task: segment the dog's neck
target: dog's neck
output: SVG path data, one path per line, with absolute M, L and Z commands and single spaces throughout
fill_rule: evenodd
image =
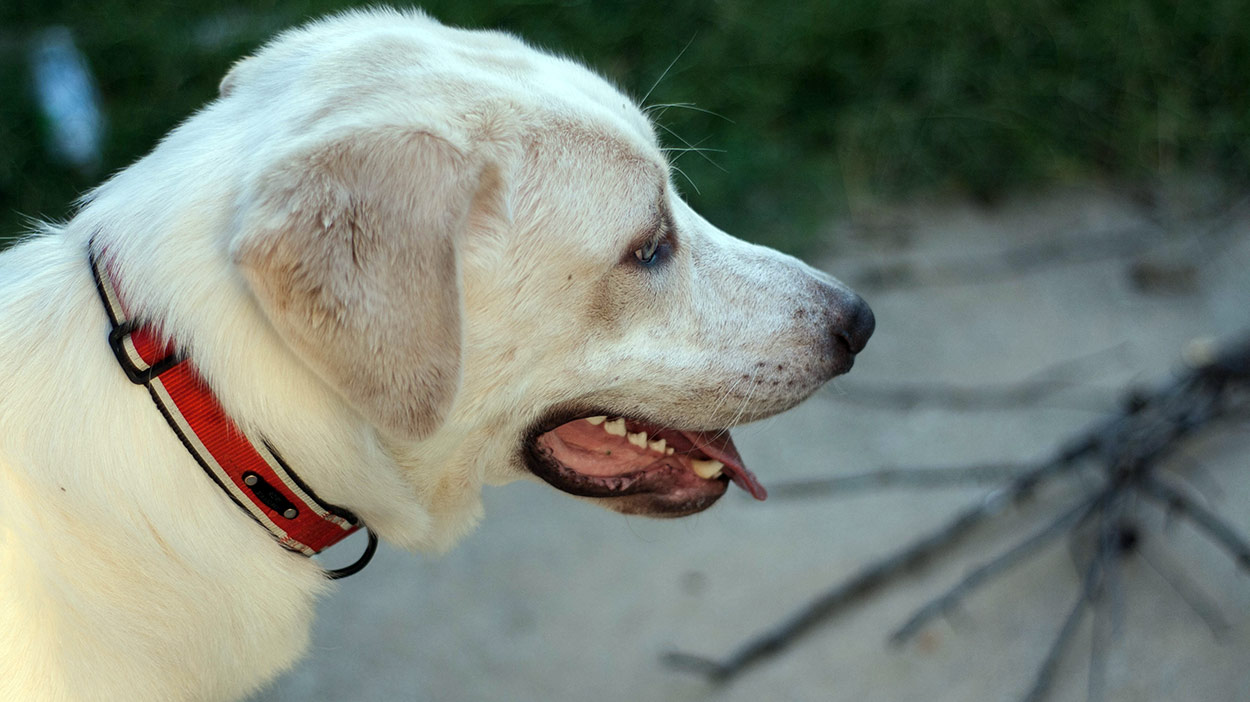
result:
M 162 338 L 158 329 L 129 314 L 105 252 L 92 242 L 89 246 L 88 257 L 97 291 L 111 324 L 109 343 L 121 369 L 134 384 L 144 386 L 171 428 L 203 470 L 233 502 L 273 535 L 283 547 L 312 557 L 364 526 L 358 517 L 346 509 L 323 501 L 262 437 L 249 436 L 230 418 L 198 373 L 193 360 L 180 354 L 174 340 Z M 335 579 L 359 572 L 371 559 L 378 540 L 370 531 L 366 549 L 356 563 L 327 571 L 328 577 Z
M 143 201 L 118 197 L 128 190 L 120 179 L 135 178 L 176 188 L 178 179 L 171 174 L 145 172 L 160 167 L 145 158 L 96 191 L 70 227 L 80 241 L 91 232 L 112 255 L 135 314 L 156 322 L 190 356 L 230 416 L 246 430 L 265 437 L 321 496 L 356 513 L 384 540 L 409 549 L 445 551 L 476 522 L 481 508 L 475 503 L 447 510 L 438 484 L 426 484 L 424 465 L 445 465 L 475 454 L 460 445 L 470 440 L 449 428 L 434 440 L 415 443 L 390 439 L 370 424 L 286 345 L 263 315 L 230 257 L 228 242 L 237 190 L 218 155 L 189 153 L 198 173 L 194 218 L 167 209 L 165 201 L 190 201 L 190 195 L 146 194 Z M 179 130 L 161 148 L 197 140 Z M 460 478 L 478 482 L 479 469 L 465 464 Z M 447 513 L 431 514 L 432 503 Z M 166 235 L 177 228 L 177 238 Z

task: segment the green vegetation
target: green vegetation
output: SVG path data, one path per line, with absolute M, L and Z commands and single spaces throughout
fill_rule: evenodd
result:
M 646 3 L 533 0 L 432 0 L 422 4 L 435 16 L 454 25 L 508 28 L 543 46 L 583 59 L 641 98 L 686 47 L 648 99 L 650 104 L 691 103 L 700 109 L 656 108 L 669 147 L 696 146 L 723 151 L 682 154 L 678 164 L 698 189 L 683 181 L 686 194 L 714 222 L 747 237 L 799 250 L 816 223 L 845 212 L 849 199 L 875 201 L 915 194 L 944 193 L 990 199 L 1019 188 L 1054 182 L 1108 177 L 1138 182 L 1171 172 L 1207 171 L 1239 183 L 1250 175 L 1250 8 L 1243 0 L 1001 0 L 837 0 L 785 3 L 758 0 Z M 278 29 L 347 5 L 329 0 L 263 0 L 244 6 L 213 0 L 187 5 L 164 2 L 10 0 L 0 9 L 0 237 L 20 230 L 20 215 L 61 218 L 73 197 L 151 148 L 160 135 L 214 95 L 217 82 L 230 63 Z M 98 81 L 108 125 L 101 170 L 80 174 L 48 158 L 29 82 L 25 43 L 40 28 L 56 24 L 70 26 Z

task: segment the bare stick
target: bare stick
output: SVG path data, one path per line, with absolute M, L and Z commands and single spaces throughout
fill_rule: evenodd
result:
M 1241 569 L 1250 572 L 1250 544 L 1219 516 L 1156 476 L 1147 476 L 1139 483 L 1144 494 L 1162 503 L 1182 517 L 1187 518 L 1227 551 Z
M 971 570 L 962 580 L 939 597 L 931 600 L 916 611 L 908 620 L 890 635 L 890 644 L 902 645 L 937 617 L 947 612 L 960 601 L 982 585 L 1018 564 L 1089 515 L 1095 508 L 1104 503 L 1118 486 L 1111 486 L 1080 502 L 1051 521 L 1042 528 L 999 555 Z
M 1013 248 L 979 257 L 964 256 L 957 260 L 943 261 L 904 269 L 904 275 L 898 275 L 900 265 L 897 261 L 877 266 L 866 266 L 856 274 L 855 281 L 859 286 L 876 290 L 979 284 L 1019 278 L 1033 272 L 1061 266 L 1127 257 L 1141 252 L 1148 247 L 1145 243 L 1160 240 L 1160 227 L 1149 225 L 1136 225 L 1121 228 L 1082 233 L 1080 237 L 1065 238 L 1054 235 Z
M 1102 607 L 1095 605 L 1093 612 L 1093 620 L 1091 637 L 1087 697 L 1087 702 L 1101 702 L 1105 699 L 1106 680 L 1107 652 L 1112 636 L 1111 615 Z
M 1182 448 L 1172 455 L 1170 460 L 1158 467 L 1166 470 L 1170 476 L 1184 483 L 1202 498 L 1205 503 L 1210 504 L 1222 496 L 1223 490 L 1218 479 L 1199 461 L 1188 453 Z
M 1036 677 L 1026 700 L 1036 702 L 1048 692 L 1061 657 L 1070 644 L 1085 608 L 1100 597 L 1111 598 L 1113 632 L 1121 595 L 1116 568 L 1133 539 L 1120 530 L 1122 501 L 1134 490 L 1159 501 L 1191 521 L 1233 555 L 1239 567 L 1250 571 L 1250 544 L 1218 516 L 1159 478 L 1159 466 L 1192 434 L 1236 413 L 1250 398 L 1250 340 L 1249 336 L 1216 349 L 1173 381 L 1153 390 L 1127 393 L 1120 412 L 1094 423 L 1071 438 L 1051 459 L 1014 475 L 1006 486 L 969 505 L 939 528 L 867 566 L 805 605 L 772 630 L 748 641 L 725 660 L 677 652 L 664 657 L 668 665 L 704 675 L 714 682 L 727 682 L 756 664 L 783 651 L 813 629 L 852 608 L 903 577 L 918 572 L 965 540 L 978 525 L 1029 497 L 1042 484 L 1081 465 L 1098 465 L 1105 478 L 1091 489 L 1099 493 L 1068 510 L 1001 555 L 968 574 L 958 586 L 923 607 L 895 635 L 901 641 L 939 613 L 946 611 L 972 590 L 1022 560 L 1093 510 L 1103 510 L 1104 521 L 1094 556 L 1086 570 L 1080 598 L 1069 613 Z M 988 477 L 996 467 L 976 466 L 922 476 L 903 468 L 801 484 L 794 489 L 809 493 L 820 488 L 832 492 L 886 484 L 912 484 L 927 481 L 945 484 Z M 1106 638 L 1096 633 L 1092 648 L 1090 695 L 1101 695 Z
M 1125 554 L 1135 547 L 1135 543 L 1126 539 L 1122 524 L 1126 501 L 1122 488 L 1109 498 L 1099 514 L 1098 551 L 1105 555 L 1100 585 L 1095 589 L 1093 598 L 1094 616 L 1091 636 L 1087 702 L 1100 702 L 1104 699 L 1106 682 L 1107 650 L 1121 628 L 1123 612 L 1123 596 L 1120 580 L 1120 564 Z
M 1183 570 L 1174 564 L 1165 550 L 1155 548 L 1152 541 L 1147 540 L 1142 543 L 1138 551 L 1143 561 L 1163 579 L 1181 599 L 1207 626 L 1216 641 L 1221 641 L 1231 628 L 1231 626 L 1214 601 L 1198 584 L 1186 576 Z
M 923 383 L 887 384 L 875 383 L 871 385 L 844 381 L 836 386 L 846 392 L 835 396 L 837 400 L 867 407 L 905 411 L 924 406 L 935 406 L 954 411 L 977 411 L 1009 409 L 1040 405 L 1102 412 L 1106 407 L 1105 393 L 1091 390 L 1080 383 L 1047 379 L 1032 380 L 1010 385 L 972 387 L 950 384 Z M 1081 391 L 1084 397 L 1080 399 L 1054 399 L 1057 394 L 1074 390 Z
M 995 386 L 969 386 L 934 383 L 911 383 L 884 385 L 877 383 L 864 385 L 843 381 L 834 386 L 844 392 L 837 399 L 857 404 L 909 411 L 918 405 L 937 406 L 954 410 L 989 410 L 1042 404 L 1055 394 L 1074 389 L 1089 390 L 1080 378 L 1089 374 L 1086 368 L 1096 362 L 1121 353 L 1130 345 L 1126 341 L 1113 346 L 1060 361 L 1037 370 L 1019 382 Z M 1106 409 L 1105 393 L 1091 393 L 1082 401 L 1045 402 L 1045 404 L 1082 409 Z
M 1166 229 L 1154 223 L 1086 232 L 1074 237 L 1066 232 L 1054 232 L 1024 245 L 977 257 L 966 256 L 959 259 L 914 266 L 898 260 L 863 268 L 855 274 L 855 282 L 860 286 L 877 290 L 972 285 L 1019 278 L 1034 272 L 1061 266 L 1126 258 L 1143 254 L 1169 239 Z M 1250 197 L 1228 202 L 1205 222 L 1195 240 L 1206 243 L 1215 238 L 1216 248 L 1225 248 L 1239 231 L 1230 225 L 1245 207 Z M 1216 260 L 1209 246 L 1197 252 L 1199 260 Z
M 1000 463 L 971 466 L 927 468 L 888 468 L 855 474 L 800 480 L 769 486 L 770 496 L 784 499 L 822 497 L 838 493 L 847 493 L 891 487 L 926 488 L 945 487 L 957 487 L 1003 483 L 1036 468 L 1036 464 L 1019 464 Z
M 820 595 L 773 630 L 750 640 L 729 658 L 722 661 L 675 651 L 664 656 L 665 663 L 676 668 L 704 675 L 715 683 L 727 682 L 752 666 L 779 653 L 816 627 L 870 596 L 882 587 L 904 575 L 920 571 L 939 554 L 948 550 L 967 536 L 983 521 L 1000 513 L 1011 504 L 1029 495 L 1042 482 L 1075 465 L 1087 449 L 1083 444 L 1064 450 L 1053 460 L 1017 477 L 1010 486 L 994 491 L 978 502 L 959 513 L 942 527 L 889 556 L 867 566 L 849 579 Z
M 1022 702 L 1039 702 L 1044 699 L 1053 683 L 1054 676 L 1063 655 L 1071 643 L 1085 610 L 1093 595 L 1098 579 L 1102 561 L 1105 556 L 1100 550 L 1091 560 L 1085 571 L 1081 591 L 1077 600 L 1069 612 L 1038 671 L 1031 688 L 1024 698 Z

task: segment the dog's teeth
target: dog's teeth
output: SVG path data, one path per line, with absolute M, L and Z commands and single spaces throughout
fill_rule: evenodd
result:
M 649 442 L 648 447 L 649 449 L 658 453 L 665 453 L 666 445 L 666 440 L 662 438 L 658 440 Z
M 627 440 L 640 448 L 647 448 L 648 438 L 646 432 L 639 432 L 637 433 L 631 433 L 627 435 Z
M 720 461 L 712 460 L 692 460 L 692 468 L 696 474 L 705 479 L 710 479 L 718 477 L 722 473 L 723 465 Z
M 607 416 L 595 416 L 584 419 L 588 422 L 593 425 L 599 425 L 605 422 Z
M 612 435 L 619 436 L 626 436 L 625 420 L 620 418 L 615 420 L 607 421 L 603 425 L 606 432 Z
M 668 455 L 672 455 L 675 453 L 675 449 L 671 447 L 670 447 L 665 450 L 665 454 Z

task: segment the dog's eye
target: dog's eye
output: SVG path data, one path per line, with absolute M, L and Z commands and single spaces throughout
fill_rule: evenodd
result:
M 634 251 L 634 255 L 640 264 L 649 267 L 653 266 L 662 260 L 665 252 L 667 248 L 661 237 L 656 236 L 649 239 L 639 248 Z

